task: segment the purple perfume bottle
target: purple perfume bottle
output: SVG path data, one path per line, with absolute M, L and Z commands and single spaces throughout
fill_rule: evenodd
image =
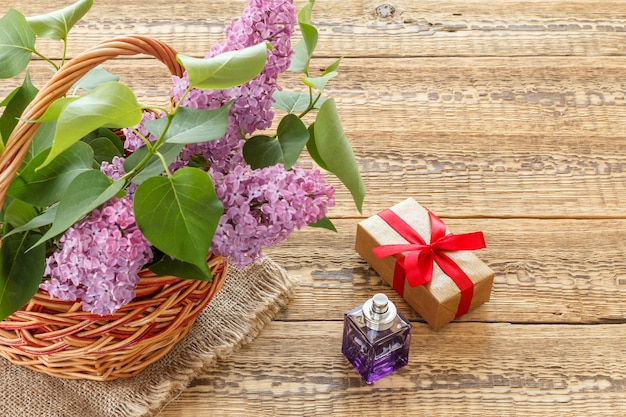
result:
M 371 299 L 367 300 L 364 304 L 345 313 L 342 352 L 362 377 L 366 383 L 370 384 L 379 379 L 394 372 L 408 363 L 408 359 L 410 344 L 411 324 L 396 308 L 394 304 L 383 294 L 375 294 Z

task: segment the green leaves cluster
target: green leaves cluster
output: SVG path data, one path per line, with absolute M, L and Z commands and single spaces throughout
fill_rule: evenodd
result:
M 47 14 L 27 18 L 17 10 L 11 9 L 0 21 L 0 78 L 11 78 L 21 73 L 29 64 L 32 54 L 34 53 L 51 62 L 36 51 L 35 46 L 36 37 L 54 40 L 62 40 L 66 49 L 67 36 L 72 27 L 89 11 L 93 4 L 93 0 L 80 0 L 75 3 L 63 9 Z
M 54 102 L 39 120 L 25 122 L 38 123 L 39 128 L 22 166 L 10 186 L 4 206 L 0 214 L 2 241 L 0 248 L 0 320 L 24 305 L 36 291 L 42 277 L 46 254 L 55 249 L 52 242 L 72 225 L 114 196 L 124 196 L 128 185 L 136 184 L 133 209 L 138 227 L 160 255 L 151 267 L 157 273 L 204 280 L 212 279 L 205 259 L 223 209 L 210 178 L 203 170 L 188 166 L 172 174 L 168 169 L 185 145 L 217 139 L 225 136 L 231 104 L 215 110 L 197 110 L 173 105 L 167 109 L 158 109 L 160 117 L 144 125 L 155 140 L 150 141 L 136 132 L 146 144 L 127 157 L 120 139 L 112 130 L 133 127 L 141 121 L 144 109 L 131 90 L 114 76 L 99 66 L 81 79 L 67 96 Z M 311 0 L 297 15 L 303 39 L 296 46 L 290 70 L 302 73 L 303 91 L 280 91 L 275 94 L 275 107 L 286 112 L 278 124 L 275 136 L 261 135 L 247 138 L 243 151 L 247 162 L 255 169 L 282 163 L 288 170 L 296 163 L 305 148 L 319 166 L 337 176 L 352 194 L 357 208 L 361 211 L 365 190 L 352 149 L 341 125 L 335 101 L 323 96 L 327 83 L 337 75 L 341 60 L 337 60 L 318 77 L 311 76 L 309 68 L 318 39 L 318 32 L 310 18 L 315 0 Z M 13 8 L 0 21 L 0 78 L 12 78 L 24 73 L 33 55 L 41 57 L 57 70 L 63 66 L 69 31 L 92 6 L 94 0 L 78 0 L 72 5 L 48 14 L 27 18 Z M 199 59 L 180 55 L 176 57 L 189 74 L 190 88 L 221 89 L 237 86 L 254 78 L 265 67 L 268 44 L 263 43 L 242 50 L 225 53 L 209 59 Z M 20 116 L 38 92 L 26 72 L 21 85 L 0 102 L 0 148 L 4 147 Z M 58 64 L 39 53 L 35 47 L 37 37 L 62 41 L 63 57 Z M 115 181 L 101 172 L 100 165 L 117 156 L 126 156 L 123 177 Z M 311 225 L 335 230 L 333 224 L 326 218 Z M 315 114 L 314 123 L 305 124 L 309 114 Z
M 224 137 L 228 123 L 230 105 L 214 110 L 195 110 L 174 105 L 169 109 L 161 109 L 161 117 L 146 124 L 149 133 L 158 139 L 152 142 L 144 137 L 145 145 L 125 159 L 125 176 L 115 182 L 100 171 L 100 164 L 123 154 L 123 143 L 111 129 L 131 128 L 141 121 L 144 109 L 131 90 L 102 68 L 95 68 L 75 85 L 72 94 L 81 90 L 81 95 L 67 96 L 54 102 L 38 121 L 39 129 L 22 166 L 10 186 L 2 213 L 2 244 L 0 248 L 0 320 L 17 310 L 32 297 L 41 281 L 47 251 L 54 250 L 53 241 L 75 223 L 114 196 L 123 196 L 129 184 L 137 184 L 133 209 L 139 229 L 163 257 L 154 264 L 160 273 L 205 280 L 211 279 L 206 257 L 223 208 L 216 194 L 210 177 L 201 169 L 183 168 L 172 174 L 167 169 L 185 145 Z M 92 0 L 81 0 L 68 7 L 45 15 L 28 18 L 12 9 L 0 21 L 0 78 L 14 78 L 25 70 L 33 55 L 43 56 L 35 50 L 35 39 L 41 37 L 62 41 L 64 50 L 69 30 L 91 8 Z M 263 69 L 268 54 L 265 43 L 205 60 L 179 56 L 190 77 L 190 88 L 230 88 L 249 81 Z M 3 146 L 17 124 L 17 119 L 37 93 L 27 73 L 24 82 L 0 103 L 4 110 L 0 119 L 0 131 Z M 56 69 L 62 67 L 44 57 Z

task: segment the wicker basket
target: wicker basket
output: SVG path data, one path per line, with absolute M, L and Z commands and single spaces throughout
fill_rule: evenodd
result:
M 220 288 L 226 275 L 226 263 L 221 257 L 209 256 L 207 262 L 213 274 L 213 282 L 185 280 L 169 276 L 157 276 L 146 270 L 141 271 L 135 299 L 115 314 L 104 317 L 82 311 L 80 303 L 66 302 L 51 298 L 41 289 L 27 305 L 0 323 L 0 354 L 12 362 L 56 377 L 76 379 L 109 380 L 134 376 L 163 356 L 186 335 L 198 315 Z M 149 54 L 155 57 L 167 66 L 172 75 L 182 76 L 183 70 L 176 60 L 176 51 L 167 45 L 153 39 L 139 36 L 109 40 L 77 56 L 60 69 L 42 89 L 22 115 L 22 120 L 37 120 L 53 101 L 61 97 L 89 70 L 111 58 L 121 55 Z M 0 208 L 3 202 L 9 185 L 21 164 L 38 127 L 36 123 L 19 122 L 0 156 Z

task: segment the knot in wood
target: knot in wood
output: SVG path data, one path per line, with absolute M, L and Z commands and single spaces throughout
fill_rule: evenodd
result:
M 393 18 L 396 12 L 396 9 L 394 5 L 387 3 L 380 5 L 376 7 L 375 12 L 378 18 L 384 19 Z

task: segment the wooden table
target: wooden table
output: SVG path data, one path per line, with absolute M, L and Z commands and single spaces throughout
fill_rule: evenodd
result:
M 362 216 L 351 206 L 348 193 L 340 187 L 332 214 L 338 234 L 306 229 L 267 253 L 301 281 L 294 298 L 257 339 L 197 379 L 159 414 L 163 417 L 281 415 L 491 416 L 520 415 L 579 416 L 626 415 L 626 92 L 626 0 L 446 0 L 399 0 L 389 3 L 355 0 L 318 0 L 313 17 L 321 32 L 314 68 L 323 68 L 339 56 L 345 56 L 338 78 L 329 83 L 329 92 L 336 96 L 344 126 L 352 142 L 369 191 Z M 457 233 L 483 230 L 489 247 L 477 253 L 496 273 L 491 301 L 435 333 L 375 274 L 353 249 L 356 223 L 410 196 L 433 210 Z M 145 34 L 167 41 L 185 54 L 201 56 L 220 38 L 223 25 L 242 10 L 246 1 L 191 0 L 132 2 L 97 0 L 93 10 L 76 28 L 70 46 L 70 54 L 116 34 Z M 340 352 L 343 313 L 378 291 L 387 293 L 414 324 L 410 363 L 405 369 L 370 386 L 363 384 Z M 139 58 L 115 61 L 111 67 L 136 89 L 144 102 L 163 100 L 168 91 L 167 73 L 152 60 Z M 29 2 L 4 0 L 0 12 L 14 6 L 29 14 L 40 13 L 43 2 L 50 9 L 68 4 L 64 1 Z

